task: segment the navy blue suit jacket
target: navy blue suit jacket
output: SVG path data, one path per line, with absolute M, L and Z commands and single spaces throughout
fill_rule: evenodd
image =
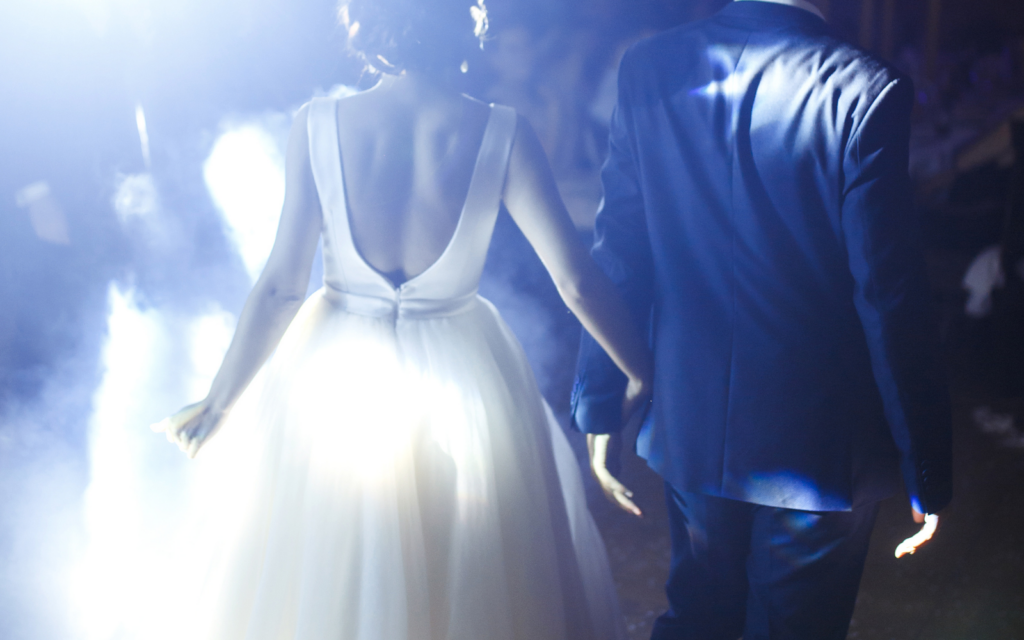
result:
M 610 154 L 602 173 L 604 201 L 596 219 L 594 257 L 624 293 L 639 323 L 650 328 L 656 368 L 653 406 L 638 439 L 638 451 L 674 488 L 771 506 L 817 511 L 844 510 L 889 496 L 898 488 L 899 469 L 918 508 L 934 513 L 950 500 L 951 446 L 949 400 L 931 321 L 929 292 L 908 171 L 909 124 L 914 95 L 910 81 L 874 57 L 830 35 L 826 23 L 807 11 L 767 2 L 734 2 L 710 19 L 674 29 L 632 46 L 620 66 L 618 104 L 611 123 Z M 574 422 L 586 433 L 617 431 L 625 379 L 590 336 L 584 336 L 573 402 Z

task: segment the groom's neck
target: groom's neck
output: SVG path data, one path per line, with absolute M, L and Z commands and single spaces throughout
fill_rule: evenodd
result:
M 821 9 L 822 0 L 735 0 L 738 1 L 753 1 L 770 2 L 787 5 L 803 9 L 812 13 L 824 19 L 826 19 Z

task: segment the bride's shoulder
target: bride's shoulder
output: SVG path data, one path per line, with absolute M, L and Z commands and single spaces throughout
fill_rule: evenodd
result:
M 326 116 L 323 110 L 330 108 L 327 100 L 321 97 L 314 97 L 303 104 L 293 112 L 292 120 L 291 135 L 293 139 L 297 136 L 302 137 L 308 135 L 308 129 L 317 121 L 322 121 Z
M 510 113 L 517 113 L 515 109 L 511 106 L 495 102 L 491 102 L 489 103 L 474 97 L 467 94 L 463 94 L 463 97 L 477 108 L 481 110 L 501 110 Z
M 473 97 L 464 94 L 464 96 L 473 107 L 481 112 L 481 115 L 486 117 L 492 115 L 499 117 L 502 123 L 502 129 L 510 134 L 515 139 L 521 130 L 528 130 L 532 128 L 524 116 L 516 111 L 513 107 L 498 103 L 487 103 Z
M 477 115 L 486 117 L 493 108 L 504 108 L 500 105 L 486 102 L 470 95 L 465 93 L 461 96 L 466 107 Z

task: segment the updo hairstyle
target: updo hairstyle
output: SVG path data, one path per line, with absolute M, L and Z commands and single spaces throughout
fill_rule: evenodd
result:
M 397 76 L 406 70 L 426 73 L 434 76 L 445 77 L 467 70 L 467 61 L 473 51 L 482 48 L 488 27 L 486 0 L 416 0 L 340 0 L 338 14 L 341 22 L 348 32 L 348 48 L 359 56 L 373 70 Z

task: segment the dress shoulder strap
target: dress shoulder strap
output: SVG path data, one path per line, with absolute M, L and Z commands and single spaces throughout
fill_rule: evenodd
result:
M 346 232 L 337 228 L 339 223 L 347 225 L 346 203 L 340 153 L 338 142 L 337 99 L 326 97 L 318 97 L 310 100 L 307 115 L 307 129 L 311 168 L 321 206 L 323 226 L 322 230 L 325 284 L 342 290 L 347 287 L 345 271 L 342 267 L 344 260 L 344 246 L 337 234 Z
M 340 155 L 337 148 L 338 142 L 337 119 L 337 100 L 329 98 L 314 98 L 309 102 L 307 127 L 312 171 L 322 204 L 329 206 L 343 199 L 340 191 L 342 187 Z
M 512 145 L 516 134 L 517 116 L 514 108 L 492 104 L 488 124 L 474 171 L 474 180 L 467 198 L 466 211 L 489 211 L 493 209 L 496 215 L 504 187 Z

